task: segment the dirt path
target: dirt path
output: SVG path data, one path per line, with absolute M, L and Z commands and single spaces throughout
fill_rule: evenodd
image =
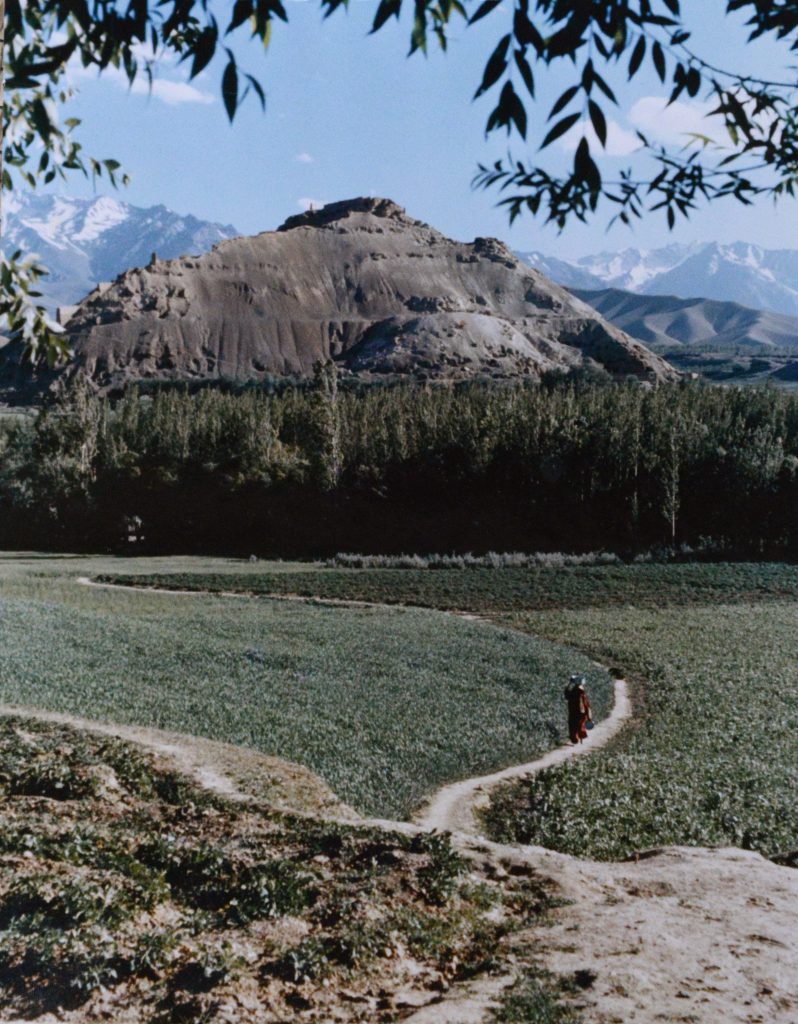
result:
M 619 731 L 632 714 L 626 681 L 616 680 L 614 686 L 614 705 L 610 716 L 599 723 L 590 731 L 588 740 L 578 745 L 568 744 L 549 752 L 535 761 L 510 767 L 489 775 L 463 780 L 446 786 L 438 790 L 414 817 L 414 821 L 424 828 L 478 835 L 480 827 L 475 812 L 488 805 L 491 790 L 501 783 L 533 774 L 577 756 L 585 755 L 606 745 Z
M 357 820 L 357 814 L 338 800 L 327 785 L 319 777 L 303 766 L 261 753 L 255 750 L 193 736 L 152 728 L 104 723 L 68 714 L 43 710 L 12 704 L 0 704 L 0 717 L 17 717 L 64 725 L 87 732 L 111 737 L 135 744 L 155 755 L 166 768 L 177 771 L 191 779 L 201 788 L 234 801 L 263 800 L 278 809 L 332 815 L 350 821 Z
M 535 949 L 543 966 L 570 982 L 575 995 L 568 997 L 589 1024 L 798 1024 L 798 871 L 776 865 L 752 851 L 674 847 L 640 854 L 636 861 L 616 863 L 586 861 L 537 847 L 505 846 L 479 838 L 473 812 L 498 783 L 595 750 L 617 733 L 630 714 L 626 685 L 617 681 L 613 713 L 595 729 L 587 745 L 557 749 L 534 762 L 448 786 L 436 793 L 414 823 L 375 820 L 370 823 L 410 834 L 425 828 L 452 829 L 454 846 L 480 871 L 494 877 L 502 872 L 534 875 L 552 881 L 565 901 L 551 922 L 518 936 Z M 506 975 L 459 985 L 416 1010 L 407 1020 L 417 1024 L 482 1024 L 513 977 Z M 364 602 L 318 602 L 371 608 Z M 288 600 L 313 601 L 296 595 Z

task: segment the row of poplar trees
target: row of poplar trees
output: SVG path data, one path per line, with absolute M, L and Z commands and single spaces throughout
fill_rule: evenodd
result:
M 58 403 L 30 419 L 0 429 L 0 545 L 105 550 L 118 548 L 130 517 L 143 520 L 147 548 L 163 552 L 194 551 L 317 556 L 343 550 L 378 553 L 510 550 L 612 550 L 631 553 L 659 545 L 708 545 L 721 551 L 763 555 L 798 549 L 798 398 L 777 390 L 723 388 L 693 383 L 655 387 L 582 383 L 340 386 L 333 366 L 319 367 L 312 384 L 276 389 L 129 392 L 115 402 L 95 396 L 80 382 Z

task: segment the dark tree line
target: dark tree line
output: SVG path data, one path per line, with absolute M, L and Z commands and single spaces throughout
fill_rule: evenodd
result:
M 593 384 L 340 387 L 333 370 L 321 369 L 312 385 L 272 391 L 162 391 L 146 397 L 133 390 L 113 404 L 78 386 L 60 403 L 27 422 L 0 429 L 0 546 L 116 551 L 127 546 L 126 523 L 140 517 L 145 550 L 295 556 L 330 554 L 342 550 L 376 553 L 511 550 L 613 550 L 630 553 L 654 546 L 710 542 L 721 550 L 749 555 L 792 554 L 798 549 L 798 398 L 775 390 L 727 389 L 691 383 L 655 388 Z

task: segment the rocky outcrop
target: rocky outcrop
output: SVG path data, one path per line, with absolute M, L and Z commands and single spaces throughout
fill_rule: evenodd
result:
M 368 377 L 403 375 L 452 378 L 539 376 L 545 372 L 598 364 L 614 376 L 656 381 L 676 374 L 666 362 L 601 318 L 594 310 L 517 259 L 501 241 L 479 237 L 471 244 L 454 242 L 386 199 L 358 198 L 290 218 L 278 231 L 221 242 L 207 255 L 152 262 L 122 275 L 101 294 L 94 291 L 79 305 L 66 326 L 77 368 L 82 368 L 105 391 L 139 380 L 261 379 L 274 375 L 310 376 L 316 363 L 332 358 L 344 370 Z

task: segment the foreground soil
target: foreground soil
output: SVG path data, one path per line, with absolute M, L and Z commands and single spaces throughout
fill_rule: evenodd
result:
M 578 1000 L 589 1024 L 655 1024 L 662 1021 L 708 1024 L 793 1024 L 798 1020 L 798 929 L 794 926 L 798 909 L 798 871 L 779 866 L 755 853 L 733 849 L 714 850 L 671 847 L 622 864 L 596 863 L 556 854 L 531 854 L 529 860 L 571 902 L 557 912 L 554 924 L 536 935 L 536 948 L 547 968 L 559 976 L 579 979 L 584 986 Z
M 400 822 L 347 823 L 277 811 L 247 794 L 243 757 L 220 761 L 217 745 L 149 730 L 140 737 L 153 754 L 97 731 L 86 732 L 58 722 L 11 718 L 0 724 L 0 785 L 3 795 L 0 853 L 0 1020 L 146 1022 L 409 1021 L 416 1024 L 585 1020 L 595 1024 L 674 1022 L 792 1024 L 798 1019 L 798 931 L 793 927 L 798 900 L 798 873 L 747 851 L 674 848 L 645 854 L 627 863 L 596 863 L 532 847 L 500 846 L 459 831 L 449 839 Z M 298 793 L 308 795 L 313 814 L 352 814 L 304 777 Z M 270 760 L 272 793 L 285 795 L 278 762 Z M 285 765 L 286 786 L 294 785 L 296 766 Z
M 0 1020 L 111 1021 L 160 1024 L 187 1021 L 263 1024 L 290 1021 L 395 1021 L 446 1000 L 465 981 L 472 987 L 485 978 L 491 992 L 510 987 L 532 961 L 525 935 L 557 901 L 555 887 L 538 878 L 531 864 L 504 871 L 489 860 L 456 850 L 447 836 L 396 823 L 390 828 L 281 812 L 256 800 L 232 800 L 217 793 L 232 783 L 214 763 L 201 779 L 214 782 L 212 793 L 175 771 L 171 764 L 118 739 L 61 724 L 12 716 L 0 725 Z M 486 1006 L 484 990 L 472 996 Z

